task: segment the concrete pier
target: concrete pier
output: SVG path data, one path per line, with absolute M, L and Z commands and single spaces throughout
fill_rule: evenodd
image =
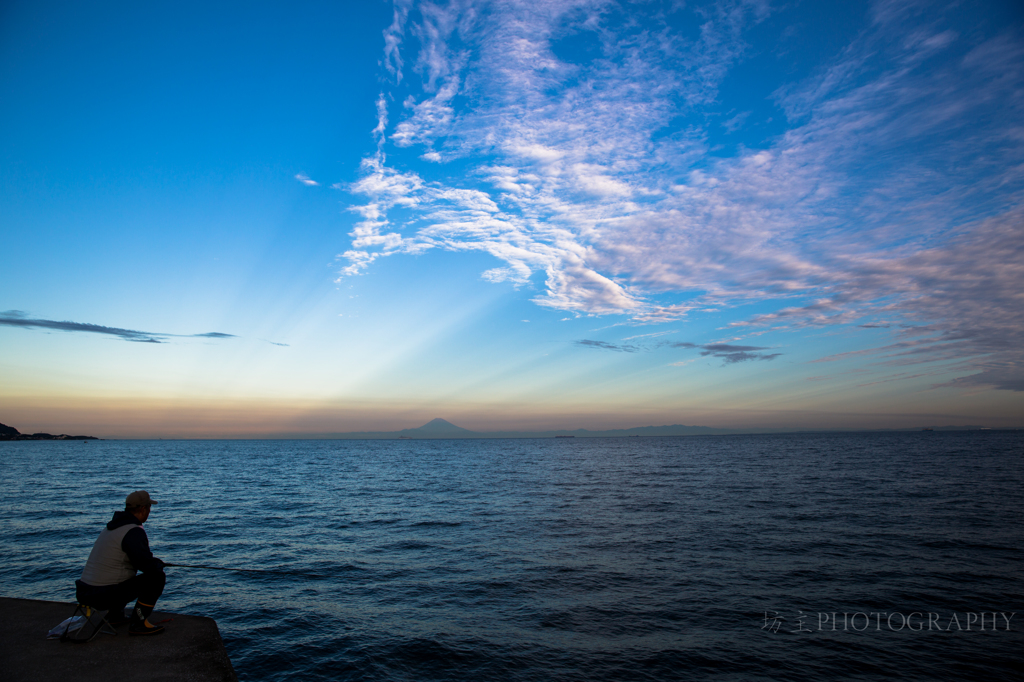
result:
M 110 682 L 114 680 L 144 680 L 148 682 L 238 682 L 214 620 L 206 617 L 187 616 L 156 611 L 149 619 L 154 623 L 170 618 L 163 633 L 154 636 L 128 637 L 126 625 L 116 627 L 117 635 L 100 634 L 88 643 L 64 643 L 46 638 L 48 631 L 73 614 L 75 604 L 0 597 L 0 678 L 12 682 L 47 680 L 78 680 L 84 682 Z

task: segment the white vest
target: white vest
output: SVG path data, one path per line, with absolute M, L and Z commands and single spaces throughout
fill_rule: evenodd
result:
M 132 523 L 128 523 L 113 530 L 104 529 L 100 534 L 89 556 L 81 576 L 81 581 L 89 585 L 96 587 L 115 585 L 136 576 L 136 570 L 121 547 L 121 543 L 127 532 L 140 526 Z

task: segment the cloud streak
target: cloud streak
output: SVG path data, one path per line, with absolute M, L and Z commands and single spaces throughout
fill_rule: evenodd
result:
M 575 342 L 576 345 L 598 349 L 632 353 L 638 352 L 640 349 L 638 346 L 630 344 L 614 344 L 602 341 L 583 339 Z
M 0 314 L 0 326 L 6 326 L 27 329 L 43 329 L 56 331 L 92 333 L 112 336 L 126 341 L 159 344 L 172 337 L 181 338 L 198 338 L 219 339 L 238 338 L 234 335 L 220 332 L 211 332 L 187 335 L 147 332 L 86 323 L 29 318 L 23 311 L 10 310 Z
M 723 366 L 742 362 L 760 360 L 769 361 L 781 356 L 781 353 L 762 353 L 758 351 L 770 350 L 769 347 L 717 343 L 700 345 L 689 342 L 661 343 L 643 346 L 637 344 L 615 343 L 586 339 L 574 341 L 575 345 L 596 349 L 632 353 L 652 350 L 658 347 L 665 347 L 681 349 L 701 349 L 701 357 L 714 357 L 723 360 Z M 657 334 L 641 336 L 657 336 Z
M 710 356 L 724 360 L 722 365 L 729 365 L 742 362 L 760 360 L 769 361 L 781 356 L 781 353 L 760 353 L 759 351 L 768 350 L 768 347 L 726 344 L 722 343 L 699 345 L 687 342 L 670 343 L 672 348 L 702 349 L 701 356 L 706 357 Z

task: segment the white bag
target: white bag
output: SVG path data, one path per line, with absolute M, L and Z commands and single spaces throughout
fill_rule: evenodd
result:
M 66 619 L 49 631 L 46 639 L 58 639 L 66 633 L 71 634 L 78 631 L 84 626 L 88 619 L 84 616 L 78 616 Z

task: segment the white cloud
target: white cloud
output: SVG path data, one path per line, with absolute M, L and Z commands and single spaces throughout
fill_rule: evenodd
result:
M 299 173 L 294 176 L 295 179 L 308 186 L 319 186 L 319 183 L 315 181 L 310 178 L 304 173 Z
M 404 173 L 398 172 L 383 165 L 382 155 L 376 157 L 363 160 L 362 167 L 367 173 L 362 179 L 352 185 L 350 189 L 353 193 L 366 195 L 378 199 L 381 205 L 388 207 L 395 205 L 414 206 L 419 200 L 415 197 L 424 185 L 422 180 L 416 173 Z
M 378 152 L 379 154 L 385 140 L 385 134 L 388 122 L 388 116 L 387 99 L 382 92 L 378 98 L 376 105 L 378 123 L 371 133 L 377 142 Z
M 564 153 L 556 149 L 537 144 L 519 144 L 511 146 L 510 150 L 515 155 L 528 160 L 550 163 L 563 159 Z
M 418 103 L 408 101 L 405 106 L 412 111 L 412 115 L 397 125 L 396 132 L 391 135 L 391 141 L 399 147 L 406 147 L 419 143 L 425 143 L 447 133 L 454 116 L 454 111 L 450 103 L 458 90 L 458 81 L 453 81 L 448 83 L 436 94 Z
M 388 72 L 395 78 L 396 82 L 400 83 L 402 79 L 403 62 L 400 51 L 405 25 L 412 0 L 395 0 L 392 24 L 384 32 L 384 39 L 385 43 L 383 64 Z

